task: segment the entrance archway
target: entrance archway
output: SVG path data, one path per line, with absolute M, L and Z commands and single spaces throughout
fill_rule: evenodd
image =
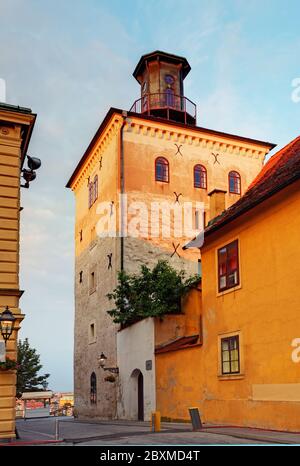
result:
M 131 401 L 130 405 L 131 405 L 130 411 L 131 413 L 130 418 L 137 420 L 144 421 L 144 378 L 142 373 L 139 369 L 135 369 L 132 373 L 130 378 L 131 380 L 130 386 L 131 388 L 131 392 L 130 397 Z
M 138 420 L 143 421 L 144 421 L 144 384 L 143 375 L 141 371 L 138 376 Z

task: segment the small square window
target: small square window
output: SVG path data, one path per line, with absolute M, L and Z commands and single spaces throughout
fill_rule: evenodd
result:
M 82 283 L 83 281 L 83 271 L 80 271 L 79 274 L 79 283 Z
M 239 264 L 238 244 L 238 240 L 236 240 L 231 243 L 223 247 L 218 250 L 218 286 L 219 292 L 232 288 L 238 285 L 240 281 Z
M 240 373 L 240 356 L 239 339 L 239 335 L 229 337 L 221 338 L 221 369 L 222 375 L 232 374 L 236 374 Z

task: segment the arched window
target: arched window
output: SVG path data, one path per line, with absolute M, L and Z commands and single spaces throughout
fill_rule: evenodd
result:
M 194 187 L 198 188 L 207 189 L 207 171 L 205 167 L 203 165 L 197 164 L 194 168 Z
M 94 371 L 91 375 L 90 380 L 90 400 L 91 404 L 97 404 L 97 381 L 95 372 Z
M 229 172 L 229 193 L 240 194 L 241 194 L 241 179 L 240 174 L 236 171 L 233 171 Z
M 92 206 L 93 202 L 93 183 L 90 182 L 88 186 L 88 190 L 89 194 L 88 202 L 89 208 Z
M 169 182 L 169 164 L 167 160 L 163 157 L 158 157 L 155 162 L 155 180 L 158 181 Z
M 169 107 L 173 108 L 174 106 L 174 90 L 171 88 L 167 88 L 166 91 L 165 96 L 166 102 L 166 106 Z
M 95 175 L 93 185 L 94 183 L 94 191 L 93 202 L 95 202 L 97 200 L 98 196 L 98 175 Z

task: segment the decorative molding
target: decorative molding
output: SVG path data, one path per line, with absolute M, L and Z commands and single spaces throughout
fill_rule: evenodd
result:
M 5 296 L 15 296 L 20 298 L 23 295 L 24 291 L 24 290 L 5 288 L 0 288 L 0 295 Z
M 0 127 L 0 131 L 1 135 L 7 136 L 8 134 L 9 136 L 10 131 L 11 130 L 7 127 Z
M 139 121 L 132 121 L 124 125 L 124 133 L 139 135 L 145 137 L 155 138 L 161 140 L 171 141 L 179 147 L 186 145 L 204 148 L 216 153 L 221 152 L 251 158 L 260 158 L 263 160 L 265 155 L 271 150 L 267 148 L 259 150 L 257 144 L 232 140 L 228 137 L 228 142 L 224 141 L 225 137 L 211 134 L 198 134 L 191 129 L 178 130 L 174 128 L 163 127 L 162 122 L 145 122 L 145 125 Z M 123 118 L 115 116 L 108 125 L 100 137 L 98 141 L 73 184 L 72 189 L 75 190 L 82 185 L 83 180 L 87 178 L 92 172 L 97 164 L 99 168 L 101 158 L 110 143 L 122 126 Z
M 85 164 L 79 173 L 72 187 L 73 191 L 79 188 L 83 184 L 84 180 L 88 178 L 92 173 L 95 169 L 97 164 L 99 168 L 100 161 L 102 156 L 102 164 L 103 162 L 103 155 L 107 147 L 121 127 L 122 123 L 122 119 L 114 118 L 100 137 L 99 140 L 94 148 L 91 152 L 90 156 L 87 160 Z M 128 127 L 127 123 L 124 128 Z
M 233 153 L 251 156 L 255 153 L 259 156 L 264 156 L 270 149 L 260 150 L 255 149 L 257 146 L 254 141 L 253 145 L 250 143 L 230 140 L 228 136 L 228 143 L 224 141 L 225 137 L 210 135 L 198 135 L 190 129 L 183 131 L 177 131 L 173 129 L 159 127 L 162 122 L 152 124 L 148 122 L 144 124 L 140 122 L 136 122 L 132 121 L 130 124 L 126 124 L 123 131 L 147 136 L 153 138 L 172 140 L 179 145 L 188 144 L 210 149 L 216 151 Z

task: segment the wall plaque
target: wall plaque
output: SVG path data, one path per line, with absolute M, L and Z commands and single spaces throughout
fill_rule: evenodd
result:
M 146 366 L 146 370 L 152 370 L 152 360 L 147 360 L 145 366 Z

